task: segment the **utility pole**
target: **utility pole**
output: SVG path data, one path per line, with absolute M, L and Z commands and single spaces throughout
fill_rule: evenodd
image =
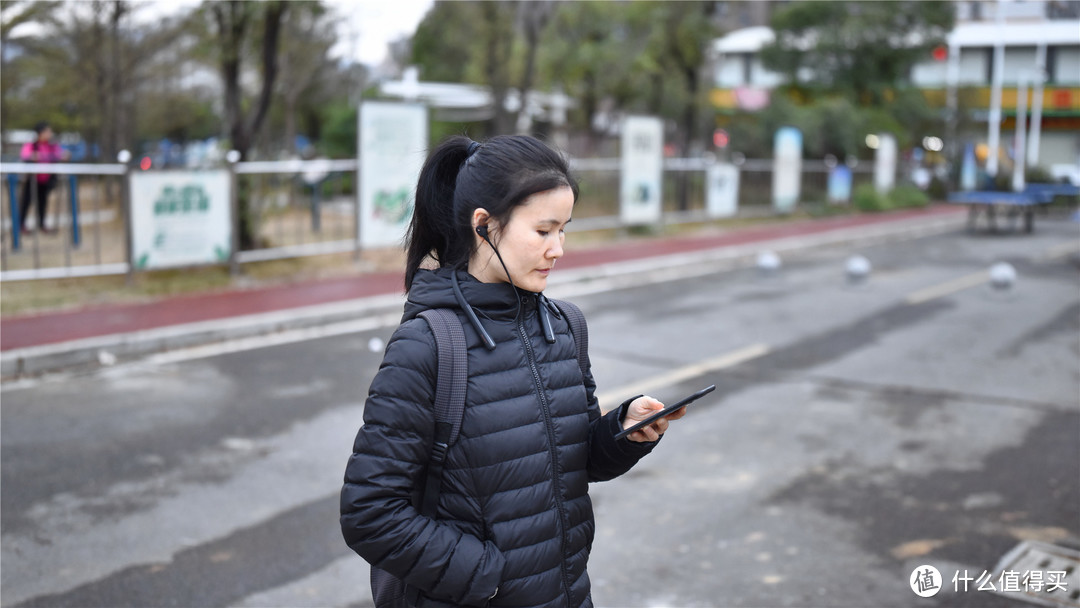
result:
M 998 26 L 994 44 L 991 92 L 991 101 L 988 119 L 988 145 L 989 149 L 986 168 L 987 173 L 991 178 L 996 177 L 998 170 L 998 151 L 1000 143 L 1000 132 L 1002 96 L 1002 87 L 1004 60 L 1003 28 L 1002 28 L 1004 13 L 1002 0 L 998 0 L 996 4 L 996 13 L 995 18 Z
M 1033 98 L 1032 103 L 1032 115 L 1030 129 L 1030 135 L 1028 139 L 1027 159 L 1027 165 L 1033 167 L 1038 165 L 1039 157 L 1044 84 L 1046 80 L 1046 43 L 1042 42 L 1037 46 L 1036 55 L 1036 63 Z

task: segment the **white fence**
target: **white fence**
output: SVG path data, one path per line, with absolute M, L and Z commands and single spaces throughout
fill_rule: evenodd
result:
M 43 166 L 29 163 L 1 163 L 0 170 L 4 201 L 0 208 L 3 229 L 0 238 L 0 281 L 133 273 L 138 269 L 132 254 L 130 175 L 136 170 L 122 164 L 48 164 L 48 172 L 58 177 L 57 187 L 51 191 L 45 233 L 34 224 L 36 199 L 28 210 L 30 231 L 22 235 L 17 228 L 24 188 L 29 184 L 32 199 L 38 182 L 26 177 L 41 171 Z M 284 258 L 348 252 L 360 255 L 360 218 L 357 192 L 360 178 L 357 159 L 333 160 L 246 162 L 230 165 L 233 245 L 228 253 L 228 262 L 234 270 L 244 263 Z M 574 159 L 570 164 L 582 187 L 575 211 L 574 231 L 619 228 L 619 158 L 613 158 Z M 662 224 L 712 220 L 706 205 L 706 173 L 711 161 L 699 158 L 667 158 L 663 165 Z M 773 214 L 771 203 L 772 160 L 749 160 L 739 163 L 738 214 L 758 216 Z M 824 162 L 802 161 L 802 201 L 825 201 L 828 169 Z M 853 168 L 854 185 L 871 180 L 871 162 Z M 240 241 L 241 223 L 249 239 Z

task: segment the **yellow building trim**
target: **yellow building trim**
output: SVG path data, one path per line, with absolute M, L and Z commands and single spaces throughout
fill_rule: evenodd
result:
M 1045 86 L 1043 94 L 1043 112 L 1064 115 L 1080 114 L 1080 87 L 1070 86 Z M 957 92 L 959 103 L 968 110 L 988 109 L 990 105 L 991 87 L 960 87 Z M 739 109 L 735 89 L 714 88 L 710 93 L 710 100 L 715 109 L 730 111 Z M 1005 86 L 1002 90 L 1002 111 L 1015 113 L 1018 97 L 1018 88 Z M 945 107 L 947 100 L 947 93 L 945 89 L 923 89 L 922 93 L 930 105 L 936 107 Z M 1030 112 L 1034 93 L 1029 87 L 1027 105 Z

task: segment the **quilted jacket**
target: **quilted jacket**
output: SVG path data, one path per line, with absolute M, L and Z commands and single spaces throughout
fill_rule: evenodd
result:
M 360 429 L 347 465 L 341 497 L 341 525 L 347 544 L 374 567 L 386 570 L 420 591 L 420 606 L 592 606 L 586 565 L 594 534 L 594 519 L 587 483 L 611 479 L 627 471 L 655 445 L 613 440 L 629 403 L 602 416 L 594 396 L 595 385 L 591 373 L 582 375 L 569 325 L 556 308 L 540 294 L 514 290 L 509 284 L 482 284 L 463 271 L 419 271 L 409 293 L 402 322 L 387 345 L 384 360 L 371 385 Z M 417 507 L 433 439 L 433 406 L 437 360 L 433 333 L 418 313 L 430 308 L 454 308 L 463 324 L 468 345 L 468 382 L 465 408 L 459 439 L 448 452 L 436 520 L 421 516 Z M 555 339 L 548 343 L 539 317 L 551 322 Z M 497 345 L 490 351 L 481 340 L 485 332 Z M 462 310 L 470 305 L 478 316 L 472 323 Z

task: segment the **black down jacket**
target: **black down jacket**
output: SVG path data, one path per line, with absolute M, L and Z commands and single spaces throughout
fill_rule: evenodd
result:
M 453 270 L 420 271 L 414 279 L 402 322 L 387 345 L 383 362 L 371 385 L 359 431 L 346 470 L 341 499 L 341 525 L 347 544 L 372 565 L 389 572 L 421 591 L 420 606 L 592 606 L 586 565 L 594 533 L 594 518 L 587 483 L 621 476 L 654 446 L 613 439 L 628 404 L 602 416 L 595 399 L 591 372 L 582 377 L 568 323 L 540 294 L 516 291 L 508 284 L 484 284 L 457 270 L 460 297 L 453 291 Z M 468 387 L 460 437 L 448 453 L 436 521 L 422 516 L 416 507 L 433 439 L 433 406 L 437 356 L 432 331 L 418 313 L 429 308 L 456 308 L 468 342 Z M 482 328 L 470 323 L 458 303 L 463 299 L 475 309 Z M 539 316 L 548 314 L 555 333 L 554 344 L 545 339 Z M 480 336 L 486 330 L 497 346 L 488 351 Z

